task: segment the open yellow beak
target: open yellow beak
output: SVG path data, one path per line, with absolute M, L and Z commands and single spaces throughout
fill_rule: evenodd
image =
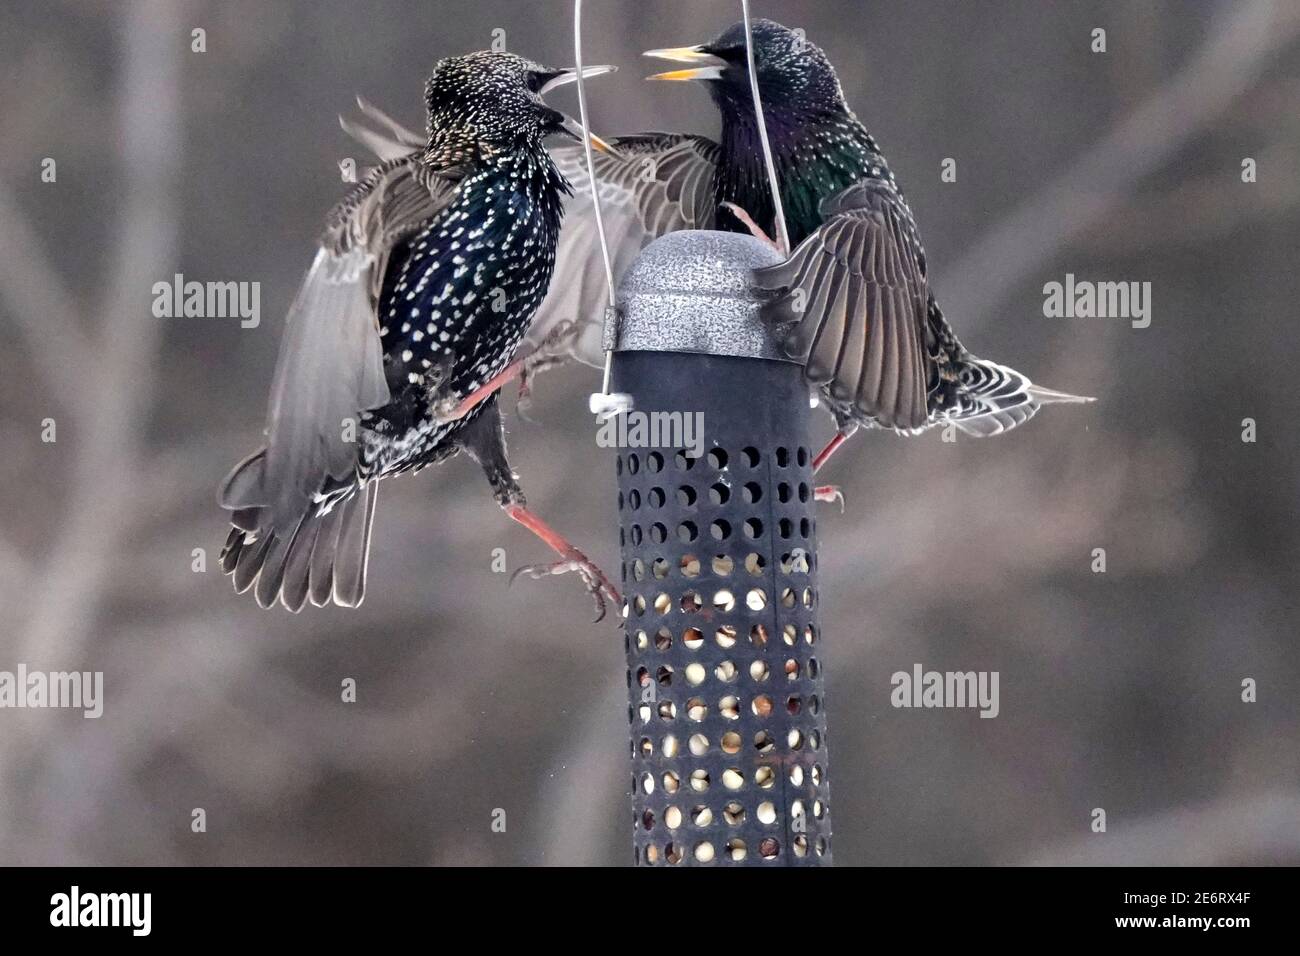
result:
M 588 131 L 587 135 L 594 149 L 619 158 L 622 154 L 614 146 L 593 132 Z M 564 118 L 563 127 L 565 132 L 574 139 L 583 142 L 583 132 L 581 122 L 565 114 L 561 114 Z
M 577 69 L 567 68 L 555 72 L 541 87 L 538 95 L 543 95 L 559 87 L 577 82 Z M 560 112 L 564 132 L 579 142 L 583 141 L 583 130 L 580 122 L 567 114 Z M 614 146 L 589 130 L 587 135 L 594 149 L 617 157 L 621 155 Z M 583 79 L 616 72 L 618 67 L 610 65 L 595 65 L 582 68 Z
M 539 95 L 543 96 L 558 87 L 575 83 L 577 79 L 577 70 L 573 68 L 566 68 L 557 72 L 551 78 L 544 83 L 539 91 Z M 583 68 L 582 75 L 584 80 L 598 76 L 616 72 L 618 68 L 613 65 L 594 65 Z
M 620 155 L 618 151 L 609 143 L 594 133 L 589 132 L 589 137 L 593 147 L 599 151 L 616 156 Z
M 695 64 L 692 68 L 674 70 L 648 76 L 647 80 L 676 81 L 686 81 L 710 79 L 720 79 L 727 66 L 726 61 L 702 50 L 700 46 L 693 47 L 663 48 L 646 51 L 644 56 L 676 62 Z

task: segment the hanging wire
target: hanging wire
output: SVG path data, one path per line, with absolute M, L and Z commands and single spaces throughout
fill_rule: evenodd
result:
M 575 0 L 574 40 L 575 48 L 575 68 L 577 76 L 577 90 L 586 166 L 592 187 L 595 217 L 606 277 L 609 308 L 616 307 L 616 292 L 612 266 L 604 224 L 594 163 L 593 147 L 590 137 L 587 104 L 583 74 L 581 20 L 582 0 Z
M 790 256 L 790 246 L 777 174 L 768 136 L 759 87 L 754 48 L 749 0 L 741 0 L 744 25 L 746 37 L 747 65 L 760 140 L 773 201 L 776 236 L 776 240 L 783 255 Z
M 612 264 L 603 218 L 598 182 L 595 170 L 593 149 L 589 131 L 589 123 L 583 71 L 581 22 L 582 18 L 582 0 L 574 0 L 574 36 L 576 81 L 586 166 L 591 185 L 594 213 L 606 278 L 607 292 L 606 323 L 614 321 L 617 314 L 616 290 Z M 604 419 L 631 407 L 625 396 L 615 396 L 610 394 L 613 347 L 605 351 L 601 392 L 590 397 L 591 411 Z
M 574 39 L 579 111 L 586 167 L 591 184 L 594 214 L 601 250 L 607 286 L 607 305 L 605 319 L 607 325 L 617 319 L 617 302 L 613 268 L 607 240 L 590 136 L 582 57 L 582 0 L 574 0 Z M 746 40 L 747 66 L 760 140 L 773 202 L 777 244 L 783 255 L 789 256 L 790 245 L 776 169 L 768 135 L 758 82 L 749 0 L 741 0 Z M 630 396 L 610 394 L 613 352 L 612 345 L 605 352 L 601 391 L 592 395 L 589 404 L 592 411 L 603 419 L 630 409 Z

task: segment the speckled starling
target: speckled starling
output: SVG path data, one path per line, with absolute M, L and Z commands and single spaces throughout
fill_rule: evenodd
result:
M 1015 369 L 971 355 L 954 336 L 929 287 L 926 259 L 913 216 L 878 145 L 847 106 L 837 77 L 824 52 L 795 32 L 771 21 L 757 20 L 753 26 L 758 81 L 793 253 L 785 263 L 756 273 L 756 283 L 772 295 L 766 314 L 788 355 L 799 360 L 836 419 L 840 433 L 817 460 L 818 466 L 858 426 L 889 428 L 907 434 L 950 423 L 974 436 L 994 435 L 1026 421 L 1045 403 L 1089 400 L 1036 386 Z M 614 237 L 620 266 L 657 235 L 683 227 L 745 231 L 747 218 L 773 233 L 774 209 L 755 117 L 743 24 L 738 23 L 706 45 L 649 51 L 646 55 L 690 64 L 650 79 L 703 81 L 722 116 L 720 141 L 692 135 L 649 133 L 616 139 L 619 155 L 597 157 L 607 225 Z M 539 335 L 558 317 L 597 311 L 574 300 L 579 284 L 568 280 L 549 297 L 532 334 Z M 561 245 L 591 245 L 589 223 L 567 229 Z M 566 258 L 576 267 L 590 255 L 574 253 Z M 584 358 L 593 359 L 590 333 Z
M 220 504 L 231 511 L 233 527 L 221 557 L 239 592 L 252 588 L 259 604 L 299 610 L 306 601 L 354 606 L 362 602 L 378 482 L 438 462 L 464 451 L 481 464 L 501 507 L 560 554 L 560 562 L 531 572 L 580 572 L 603 612 L 602 594 L 618 602 L 615 588 L 588 559 L 530 511 L 506 457 L 502 425 L 492 382 L 508 367 L 552 278 L 567 184 L 542 141 L 553 133 L 581 136 L 575 121 L 544 103 L 541 94 L 575 78 L 573 71 L 546 68 L 513 54 L 482 52 L 441 60 L 426 86 L 427 137 L 414 138 L 376 110 L 368 111 L 379 131 L 352 130 L 362 139 L 395 149 L 331 211 L 314 262 L 288 316 L 271 392 L 266 445 L 235 467 L 220 489 Z M 586 75 L 609 71 L 595 66 Z

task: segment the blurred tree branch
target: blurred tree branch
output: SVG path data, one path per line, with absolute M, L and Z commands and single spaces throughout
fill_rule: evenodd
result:
M 25 342 L 29 356 L 52 398 L 67 404 L 84 388 L 83 376 L 91 366 L 92 347 L 80 321 L 81 307 L 42 251 L 39 238 L 31 227 L 7 184 L 0 182 L 0 254 L 0 293 Z
M 28 286 L 21 269 L 5 271 L 5 284 L 39 365 L 68 405 L 71 421 L 63 423 L 62 436 L 75 444 L 71 488 L 45 564 L 32 582 L 31 615 L 22 631 L 15 659 L 37 667 L 82 669 L 87 645 L 94 635 L 111 565 L 134 526 L 145 434 L 151 407 L 162 326 L 149 309 L 149 289 L 159 276 L 170 274 L 177 246 L 178 214 L 175 191 L 180 160 L 179 62 L 186 4 L 167 0 L 140 0 L 122 8 L 119 30 L 124 70 L 118 101 L 119 158 L 125 181 L 123 211 L 111 261 L 103 322 L 93 354 L 75 324 L 76 305 L 53 271 L 40 261 L 33 238 L 21 224 L 9 242 L 21 242 L 24 254 L 13 261 L 34 269 L 35 280 Z M 40 739 L 4 735 L 0 763 L 10 775 L 43 746 Z M 67 331 L 71 348 L 84 359 L 76 367 L 59 361 L 65 347 L 59 336 Z
M 1047 264 L 1069 243 L 1119 205 L 1142 178 L 1168 161 L 1179 148 L 1219 119 L 1233 102 L 1256 82 L 1271 59 L 1300 35 L 1300 5 L 1272 0 L 1255 0 L 1249 3 L 1224 4 L 1206 32 L 1209 39 L 1186 67 L 1156 90 L 1076 162 L 990 229 L 965 257 L 943 271 L 940 285 L 949 315 L 959 316 L 964 330 L 990 320 L 1007 291 Z
M 71 495 L 33 601 L 34 615 L 27 625 L 22 659 L 67 667 L 91 635 L 110 561 L 131 519 L 151 402 L 162 326 L 149 309 L 149 289 L 159 276 L 169 275 L 177 244 L 178 212 L 174 188 L 179 175 L 180 153 L 179 64 L 185 5 L 169 0 L 142 0 L 123 8 L 124 77 L 118 102 L 120 163 L 125 177 L 124 208 L 116 242 L 101 344 L 77 388 L 70 393 L 76 449 Z M 104 508 L 104 500 L 116 501 L 117 508 Z

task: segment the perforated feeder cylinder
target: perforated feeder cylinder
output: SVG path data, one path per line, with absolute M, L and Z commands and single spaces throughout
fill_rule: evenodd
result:
M 816 530 L 809 435 L 810 395 L 801 367 L 781 356 L 760 321 L 749 270 L 778 261 L 775 251 L 748 235 L 680 231 L 648 246 L 622 279 L 612 385 L 633 398 L 616 458 L 630 709 L 635 863 L 639 865 L 783 866 L 828 864 L 831 860 L 827 744 L 818 608 Z

